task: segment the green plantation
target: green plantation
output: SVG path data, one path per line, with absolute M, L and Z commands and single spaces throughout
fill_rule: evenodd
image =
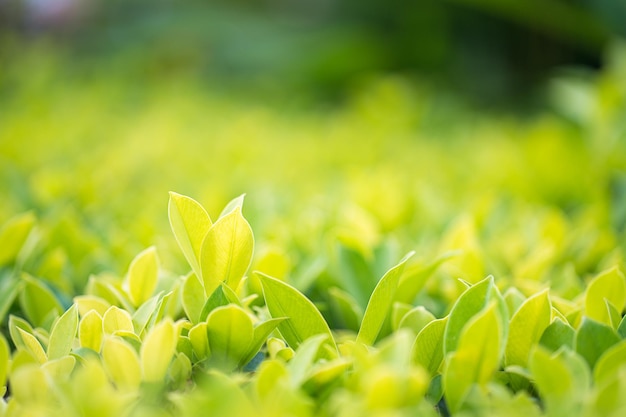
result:
M 19 63 L 8 63 L 0 77 L 0 331 L 0 416 L 128 417 L 141 416 L 544 416 L 623 416 L 626 411 L 626 165 L 626 52 L 616 46 L 606 69 L 592 76 L 563 77 L 550 84 L 551 107 L 522 117 L 480 113 L 462 101 L 393 77 L 373 78 L 341 105 L 307 110 L 297 99 L 270 102 L 214 88 L 193 75 L 161 79 L 159 74 L 136 79 L 118 70 L 115 63 L 95 74 L 70 71 L 65 59 L 41 50 L 24 52 Z

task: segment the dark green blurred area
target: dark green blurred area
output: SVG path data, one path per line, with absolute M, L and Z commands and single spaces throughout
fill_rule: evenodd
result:
M 20 53 L 25 44 L 46 40 L 48 47 L 68 55 L 77 73 L 96 73 L 104 68 L 138 79 L 198 75 L 230 87 L 278 95 L 328 99 L 341 98 L 367 80 L 385 74 L 395 74 L 465 96 L 488 107 L 529 105 L 533 103 L 544 84 L 560 67 L 598 68 L 602 66 L 603 51 L 613 39 L 626 36 L 626 2 L 609 0 L 390 0 L 385 2 L 370 0 L 262 0 L 210 1 L 190 0 L 183 2 L 167 0 L 0 0 L 0 26 L 3 38 L 1 59 L 10 60 Z

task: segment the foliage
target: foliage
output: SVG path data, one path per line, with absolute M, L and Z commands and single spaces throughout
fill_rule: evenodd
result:
M 0 232 L 0 391 L 0 416 L 197 416 L 206 414 L 327 416 L 438 415 L 621 415 L 626 408 L 625 238 L 626 152 L 624 141 L 626 86 L 623 53 L 615 52 L 613 66 L 594 80 L 555 83 L 554 94 L 560 116 L 550 113 L 525 121 L 487 117 L 457 122 L 464 129 L 417 120 L 431 111 L 396 80 L 383 80 L 336 113 L 294 114 L 292 118 L 264 107 L 198 95 L 191 84 L 166 86 L 123 115 L 111 114 L 116 94 L 144 91 L 117 78 L 69 83 L 62 94 L 45 78 L 8 72 L 3 80 L 19 80 L 15 90 L 4 89 L 0 99 L 9 111 L 0 115 L 1 174 L 8 189 Z M 39 96 L 42 82 L 52 97 L 73 97 L 70 104 Z M 197 199 L 167 191 L 169 187 L 196 195 Z M 437 141 L 431 136 L 446 134 L 449 140 Z M 92 104 L 95 90 L 103 100 Z

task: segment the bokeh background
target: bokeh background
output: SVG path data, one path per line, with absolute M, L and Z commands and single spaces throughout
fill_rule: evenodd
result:
M 166 192 L 173 190 L 197 198 L 214 218 L 231 198 L 247 192 L 245 210 L 256 234 L 255 267 L 278 276 L 290 276 L 304 290 L 315 280 L 340 275 L 342 258 L 363 264 L 372 281 L 411 248 L 426 260 L 453 248 L 465 254 L 448 265 L 448 273 L 473 282 L 487 274 L 538 281 L 547 276 L 562 275 L 561 294 L 578 294 L 584 276 L 623 261 L 626 226 L 626 49 L 626 2 L 606 0 L 483 0 L 361 1 L 303 0 L 220 1 L 112 0 L 0 0 L 0 221 L 28 211 L 37 221 L 34 249 L 24 269 L 69 293 L 81 291 L 91 274 L 108 271 L 121 276 L 136 253 L 154 243 L 166 268 L 182 275 L 187 269 L 168 228 Z

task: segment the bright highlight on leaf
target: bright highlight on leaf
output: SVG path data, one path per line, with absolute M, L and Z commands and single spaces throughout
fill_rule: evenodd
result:
M 585 293 L 585 314 L 590 318 L 605 324 L 612 326 L 611 318 L 607 306 L 606 301 L 610 302 L 620 313 L 623 310 L 626 303 L 626 282 L 623 273 L 616 267 L 601 273 L 590 282 Z
M 150 247 L 137 255 L 130 265 L 128 273 L 128 277 L 129 295 L 132 302 L 135 307 L 140 305 L 152 296 L 157 284 L 158 274 L 158 260 L 155 247 Z
M 158 382 L 164 380 L 169 366 L 176 349 L 177 341 L 178 336 L 175 329 L 174 324 L 171 320 L 165 320 L 152 328 L 144 340 L 141 346 L 140 356 L 143 373 L 143 380 L 149 382 Z
M 202 244 L 201 253 L 201 269 L 206 293 L 211 294 L 221 282 L 225 282 L 231 289 L 236 290 L 251 263 L 254 245 L 253 233 L 248 223 L 243 216 L 240 208 L 236 207 L 233 211 L 221 218 L 209 229 Z

